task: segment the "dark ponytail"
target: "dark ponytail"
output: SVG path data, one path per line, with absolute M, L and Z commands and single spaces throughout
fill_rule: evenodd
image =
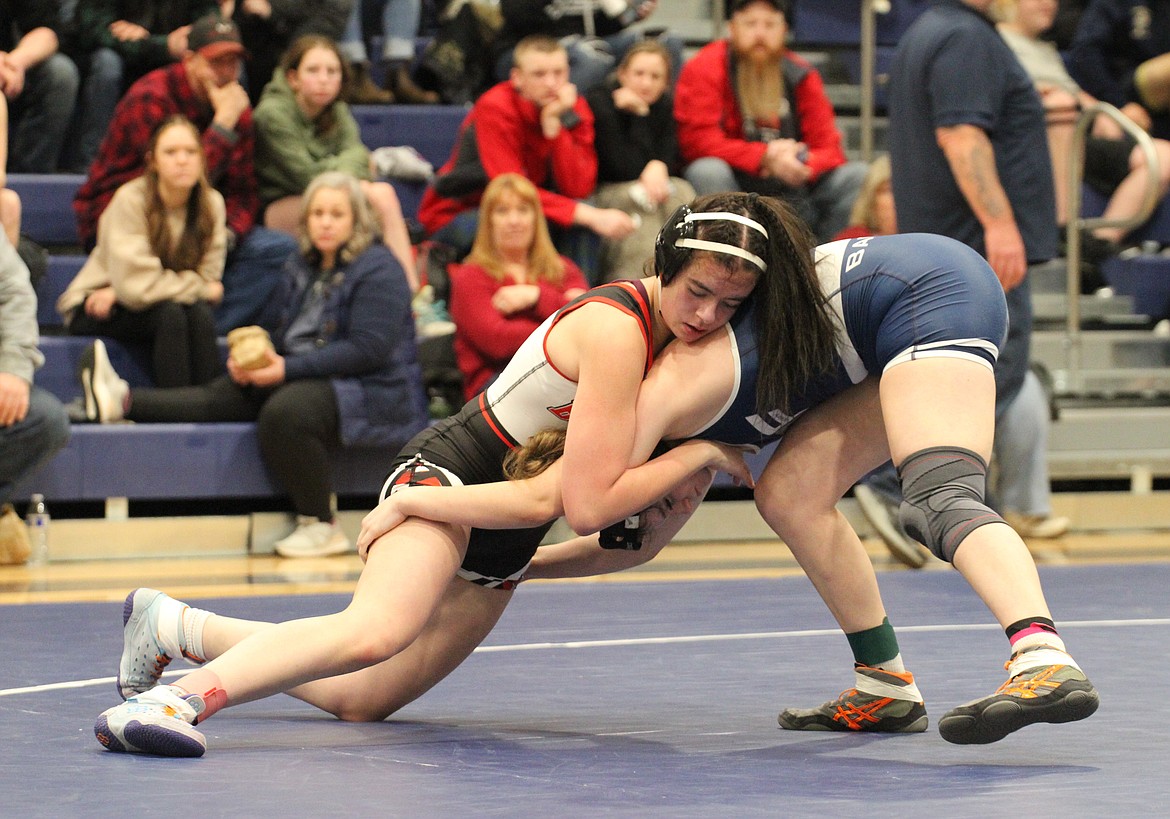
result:
M 759 350 L 759 368 L 757 384 L 757 409 L 761 412 L 786 409 L 806 383 L 831 369 L 836 349 L 836 325 L 816 274 L 814 257 L 816 241 L 810 229 L 791 207 L 777 198 L 762 196 L 754 199 L 751 215 L 768 229 L 768 271 L 762 275 L 752 296 L 755 306 L 755 333 Z

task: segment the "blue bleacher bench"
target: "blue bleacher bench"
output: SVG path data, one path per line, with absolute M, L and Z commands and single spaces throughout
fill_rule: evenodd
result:
M 274 484 L 264 467 L 253 423 L 156 423 L 148 424 L 74 424 L 70 441 L 47 465 L 18 484 L 12 497 L 22 499 L 37 491 L 51 501 L 101 501 L 119 496 L 133 500 L 163 500 L 233 498 L 263 498 L 283 495 L 283 490 Z M 377 495 L 398 447 L 340 449 L 332 455 L 333 489 L 338 495 L 366 496 Z
M 1112 258 L 1102 263 L 1102 272 L 1109 284 L 1118 293 L 1132 298 L 1134 312 L 1148 316 L 1155 321 L 1170 317 L 1170 256 L 1154 255 L 1143 255 L 1131 258 Z M 1137 244 L 1147 240 L 1165 247 L 1170 247 L 1170 198 L 1164 198 L 1155 208 L 1150 218 L 1130 233 L 1125 240 L 1127 244 Z M 1086 185 L 1083 189 L 1082 213 L 1088 217 L 1102 214 L 1108 200 Z
M 79 244 L 72 204 L 76 191 L 85 180 L 86 176 L 75 174 L 8 174 L 6 185 L 20 196 L 22 205 L 22 233 L 43 245 L 54 246 Z
M 372 150 L 379 147 L 408 145 L 416 149 L 436 170 L 446 162 L 454 147 L 459 127 L 468 111 L 467 107 L 442 105 L 354 105 L 351 110 L 359 126 L 363 143 Z M 399 199 L 404 215 L 409 219 L 415 217 L 426 187 L 425 183 L 396 180 L 391 181 Z
M 861 27 L 860 12 L 861 4 L 856 0 L 798 0 L 794 5 L 792 17 L 790 21 L 793 41 L 797 46 L 856 46 L 860 44 Z M 895 46 L 902 35 L 932 0 L 891 0 L 889 13 L 875 15 L 876 44 L 880 46 Z

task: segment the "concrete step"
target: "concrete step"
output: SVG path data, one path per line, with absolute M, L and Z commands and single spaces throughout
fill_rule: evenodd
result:
M 1170 337 L 1156 335 L 1148 330 L 1113 329 L 1079 333 L 1079 354 L 1081 366 L 1094 369 L 1170 367 Z M 1071 349 L 1071 342 L 1066 333 L 1058 330 L 1036 330 L 1032 336 L 1032 358 L 1042 363 L 1052 372 L 1068 368 Z
M 1071 370 L 1060 370 L 1053 373 L 1056 395 L 1063 397 L 1074 397 L 1086 403 L 1106 403 L 1115 402 L 1119 399 L 1129 399 L 1154 403 L 1170 403 L 1170 367 L 1154 368 L 1132 368 L 1102 369 L 1082 368 L 1075 372 Z
M 1128 407 L 1107 406 L 1085 407 L 1062 407 L 1059 420 L 1052 424 L 1049 435 L 1048 462 L 1052 479 L 1103 478 L 1130 479 L 1137 489 L 1147 489 L 1153 477 L 1170 476 L 1170 406 Z
M 1147 326 L 1151 323 L 1149 316 L 1134 314 L 1132 298 L 1114 294 L 1105 296 L 1079 296 L 1079 302 L 1082 321 L 1097 323 L 1103 326 L 1124 327 L 1134 328 Z M 1041 325 L 1041 329 L 1055 325 L 1063 326 L 1068 314 L 1068 305 L 1067 296 L 1063 293 L 1040 292 L 1033 294 L 1033 308 L 1035 321 Z

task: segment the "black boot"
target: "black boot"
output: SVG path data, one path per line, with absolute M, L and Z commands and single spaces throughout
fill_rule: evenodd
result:
M 1081 254 L 1082 284 L 1082 294 L 1091 294 L 1108 285 L 1102 271 L 1102 265 L 1120 252 L 1121 248 L 1117 243 L 1100 238 L 1091 233 L 1087 232 L 1082 235 Z

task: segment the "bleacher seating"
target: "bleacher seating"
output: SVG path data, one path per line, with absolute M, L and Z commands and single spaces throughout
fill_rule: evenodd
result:
M 98 501 L 117 496 L 132 499 L 261 498 L 281 495 L 264 470 L 252 424 L 208 424 L 76 425 L 69 445 L 46 467 L 20 484 L 14 497 L 21 501 L 35 490 L 53 500 Z M 53 250 L 48 271 L 39 288 L 39 313 L 46 364 L 37 374 L 37 382 L 67 402 L 79 396 L 76 366 L 88 339 L 63 335 L 54 301 L 85 260 L 78 253 L 71 199 L 84 177 L 76 175 L 9 175 L 9 186 L 22 195 L 25 233 Z M 372 149 L 387 145 L 411 145 L 437 168 L 448 159 L 467 109 L 460 106 L 353 106 L 364 142 Z M 794 37 L 800 42 L 833 47 L 853 82 L 857 82 L 856 47 L 859 36 L 856 0 L 796 0 Z M 378 490 L 393 450 L 348 449 L 338 453 L 333 460 L 335 490 L 341 495 L 371 495 Z M 1133 296 L 1139 310 L 1153 316 L 1170 315 L 1170 275 L 1160 274 L 1159 291 L 1151 287 L 1147 259 L 1130 262 L 1125 270 L 1105 272 L 1118 289 Z M 927 0 L 893 0 L 890 14 L 878 18 L 878 73 L 899 37 Z M 106 341 L 115 368 L 135 386 L 149 385 L 150 363 L 145 352 L 114 341 Z M 1170 204 L 1163 202 L 1153 219 L 1134 236 L 1170 243 Z M 420 183 L 395 182 L 406 216 L 414 217 L 425 186 Z M 754 468 L 763 466 L 770 449 L 748 458 Z M 1086 212 L 1094 213 L 1092 199 L 1086 198 Z
M 861 40 L 860 4 L 855 0 L 795 0 L 791 24 L 792 40 L 801 46 L 839 46 L 855 48 Z M 930 0 L 891 0 L 888 13 L 876 15 L 876 43 L 880 46 L 894 46 L 917 17 L 929 4 Z
M 412 145 L 437 169 L 447 160 L 454 145 L 459 126 L 467 112 L 463 106 L 426 106 L 397 105 L 393 106 L 356 106 L 352 109 L 364 142 L 371 149 L 383 146 Z M 68 174 L 10 174 L 7 185 L 21 196 L 23 208 L 22 231 L 32 239 L 50 248 L 74 247 L 79 244 L 71 202 L 77 189 L 84 181 L 84 175 Z M 415 215 L 425 187 L 422 183 L 394 181 L 394 185 L 399 195 L 405 215 L 409 218 Z
M 71 442 L 51 462 L 17 486 L 14 497 L 21 501 L 34 491 L 59 501 L 98 501 L 119 496 L 136 500 L 273 497 L 282 494 L 263 468 L 253 423 L 75 425 Z M 38 319 L 42 328 L 41 347 L 47 362 L 36 374 L 36 383 L 68 402 L 80 396 L 77 364 L 89 338 L 65 336 L 54 304 L 86 259 L 77 253 L 78 241 L 71 201 L 84 176 L 63 175 L 9 175 L 7 184 L 23 198 L 23 232 L 53 250 L 46 275 L 38 287 Z M 453 106 L 355 106 L 354 113 L 367 146 L 412 145 L 437 168 L 447 160 L 467 109 Z M 397 446 L 382 449 L 348 448 L 333 455 L 334 491 L 341 495 L 375 495 Z M 150 362 L 146 351 L 106 339 L 113 367 L 134 386 L 150 386 Z M 421 183 L 394 182 L 407 217 L 414 217 L 425 186 Z
M 1102 273 L 1116 292 L 1132 298 L 1134 311 L 1156 320 L 1170 318 L 1170 257 L 1159 255 L 1142 255 L 1125 258 L 1121 257 L 1108 260 L 1102 266 Z M 1127 244 L 1136 244 L 1147 240 L 1157 246 L 1170 247 L 1170 199 L 1162 199 L 1148 221 L 1134 230 L 1126 239 Z M 1104 210 L 1106 199 L 1085 185 L 1082 213 L 1089 216 L 1100 215 Z
M 75 219 L 72 209 L 72 201 L 77 189 L 85 180 L 84 175 L 66 174 L 10 174 L 7 178 L 7 186 L 19 194 L 22 204 L 22 232 L 34 240 L 48 247 L 72 246 L 78 244 Z
M 264 469 L 253 423 L 175 424 L 73 425 L 71 440 L 45 468 L 18 484 L 12 497 L 23 500 L 36 491 L 55 501 L 102 501 L 116 497 L 134 500 L 237 498 L 263 498 L 283 495 Z M 378 492 L 397 447 L 382 449 L 350 448 L 339 451 L 331 458 L 334 491 L 340 495 L 369 496 Z
M 459 127 L 469 110 L 461 106 L 432 106 L 420 105 L 364 106 L 352 106 L 353 114 L 358 123 L 363 142 L 372 149 L 384 146 L 411 145 L 437 169 L 447 161 L 454 146 Z M 425 183 L 393 180 L 392 184 L 398 196 L 405 216 L 409 219 L 416 215 L 425 187 Z

